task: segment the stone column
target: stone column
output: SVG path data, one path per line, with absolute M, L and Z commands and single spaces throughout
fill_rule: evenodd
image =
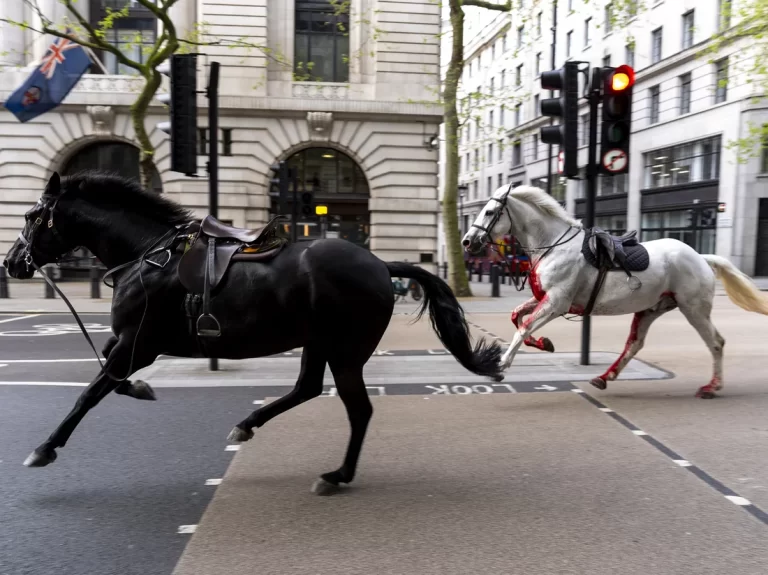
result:
M 42 14 L 48 19 L 52 21 L 54 25 L 63 23 L 66 18 L 74 19 L 65 6 L 56 0 L 38 0 L 38 5 Z M 33 61 L 37 62 L 42 59 L 54 39 L 52 36 L 35 34 L 31 49 Z M 75 5 L 79 13 L 86 19 L 89 17 L 89 7 L 87 2 L 77 2 Z M 34 28 L 40 30 L 43 25 L 39 16 L 30 10 L 29 20 Z M 8 2 L 0 1 L 0 5 Z
M 3 22 L 0 25 L 0 67 L 7 66 L 24 66 L 26 63 L 26 57 L 24 53 L 25 47 L 25 31 L 20 28 Z M 21 22 L 25 21 L 25 10 L 24 4 L 20 1 L 2 1 L 0 4 L 0 18 Z
M 185 38 L 194 30 L 197 16 L 197 0 L 181 0 L 170 8 L 169 14 L 171 19 L 175 26 L 178 38 Z

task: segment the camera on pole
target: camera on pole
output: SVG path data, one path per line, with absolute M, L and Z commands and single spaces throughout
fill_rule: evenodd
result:
M 540 139 L 543 143 L 560 146 L 563 153 L 563 175 L 569 178 L 574 178 L 578 176 L 578 125 L 579 75 L 578 62 L 566 62 L 564 66 L 558 70 L 546 71 L 541 74 L 541 87 L 546 90 L 559 91 L 559 98 L 541 99 L 540 108 L 542 115 L 551 117 L 562 118 L 562 124 L 544 127 L 540 129 Z
M 170 77 L 170 93 L 158 94 L 157 99 L 170 108 L 170 120 L 157 124 L 158 129 L 170 135 L 171 157 L 171 171 L 182 173 L 188 176 L 196 176 L 197 168 L 197 79 L 196 54 L 175 54 L 157 68 L 159 72 Z M 216 145 L 215 136 L 211 136 L 211 145 Z
M 632 98 L 635 79 L 634 70 L 629 66 L 623 65 L 616 68 L 603 68 L 603 96 L 600 153 L 600 169 L 603 174 L 612 175 L 627 173 L 629 169 L 629 154 L 630 146 Z

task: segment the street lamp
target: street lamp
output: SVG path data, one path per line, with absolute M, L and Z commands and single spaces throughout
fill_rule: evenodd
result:
M 464 227 L 463 212 L 463 203 L 465 195 L 468 193 L 469 187 L 467 184 L 462 184 L 458 186 L 460 203 L 459 206 L 460 228 L 461 236 L 463 237 L 465 233 Z

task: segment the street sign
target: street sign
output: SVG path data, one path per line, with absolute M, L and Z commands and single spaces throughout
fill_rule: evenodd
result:
M 617 149 L 612 149 L 605 153 L 602 160 L 602 165 L 608 172 L 617 173 L 623 171 L 627 164 L 628 160 L 627 154 L 623 150 Z
M 328 207 L 324 205 L 318 205 L 315 207 L 315 211 L 316 215 L 320 215 L 320 216 L 329 214 L 328 213 Z

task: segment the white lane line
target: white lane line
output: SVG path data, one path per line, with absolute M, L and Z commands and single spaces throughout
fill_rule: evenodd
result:
M 178 527 L 177 533 L 182 534 L 194 534 L 197 528 L 197 525 L 182 525 Z
M 641 430 L 631 430 L 633 434 L 637 435 L 638 436 L 644 436 L 648 435 L 647 433 Z
M 682 467 L 690 467 L 693 465 L 687 460 L 681 459 L 683 460 L 673 460 L 673 462 Z
M 40 381 L 0 381 L 0 385 L 13 386 L 61 386 L 84 387 L 88 386 L 90 383 L 82 382 L 62 382 Z
M 570 390 L 572 391 L 572 392 L 581 394 L 585 393 L 585 391 L 581 389 L 578 388 Z
M 67 362 L 71 363 L 76 362 L 94 362 L 99 361 L 95 358 L 83 358 L 81 359 L 32 359 L 10 360 L 0 360 L 0 362 L 7 363 L 63 363 Z
M 223 479 L 219 478 L 215 478 L 213 479 L 208 479 L 205 481 L 205 485 L 208 486 L 216 486 L 221 484 Z
M 601 411 L 605 413 L 612 413 L 613 411 L 612 409 L 605 407 L 601 407 L 600 410 Z
M 747 499 L 743 497 L 737 496 L 725 496 L 728 500 L 735 504 L 739 506 L 746 506 L 751 505 L 751 502 Z
M 6 323 L 14 321 L 32 318 L 38 317 L 42 314 L 33 314 L 31 315 L 27 315 L 0 320 L 0 323 Z
M 253 403 L 253 405 L 263 405 L 265 402 L 265 400 L 254 400 Z
M 239 451 L 240 447 L 240 445 L 228 445 L 225 447 L 225 451 Z

